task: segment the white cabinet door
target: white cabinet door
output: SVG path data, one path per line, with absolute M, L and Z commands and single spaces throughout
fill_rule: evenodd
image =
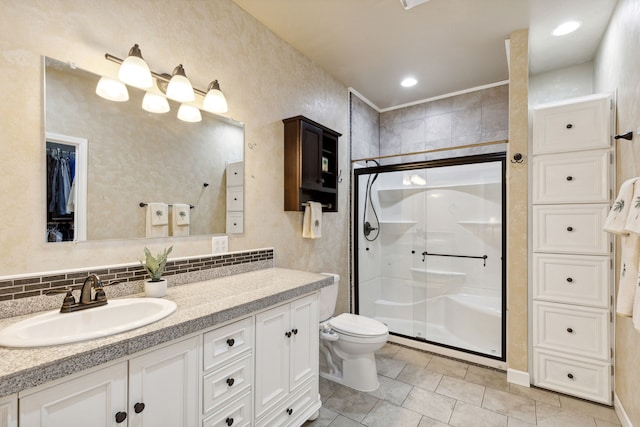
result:
M 288 394 L 289 390 L 289 374 L 290 370 L 289 363 L 291 337 L 290 318 L 290 305 L 286 304 L 261 313 L 256 316 L 255 379 L 255 414 L 256 418 L 260 417 L 265 410 Z
M 0 427 L 18 427 L 18 412 L 17 395 L 14 394 L 0 398 Z
M 39 391 L 20 398 L 20 427 L 106 427 L 127 426 L 126 414 L 127 410 L 127 362 L 123 362 Z M 120 423 L 116 419 L 117 414 L 120 414 L 118 418 L 125 417 Z
M 198 377 L 199 373 L 198 358 L 198 337 L 194 337 L 129 360 L 129 427 L 156 427 L 160 426 L 183 427 L 195 426 L 198 422 L 199 415 L 198 400 Z
M 319 346 L 318 309 L 318 303 L 316 295 L 312 295 L 295 301 L 291 304 L 291 325 L 292 329 L 291 344 L 290 379 L 290 390 L 293 391 L 316 373 L 318 369 Z

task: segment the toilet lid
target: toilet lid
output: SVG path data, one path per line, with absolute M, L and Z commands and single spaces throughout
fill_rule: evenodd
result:
M 379 321 L 363 316 L 347 313 L 343 313 L 331 319 L 329 322 L 332 328 L 336 331 L 355 336 L 380 336 L 388 333 L 388 327 Z

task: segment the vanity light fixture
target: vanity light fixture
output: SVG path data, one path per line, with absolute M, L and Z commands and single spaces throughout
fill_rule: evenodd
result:
M 96 94 L 103 98 L 111 101 L 122 102 L 128 101 L 129 97 L 128 91 L 124 83 L 114 79 L 107 77 L 101 77 L 96 88 Z
M 207 92 L 203 102 L 203 109 L 210 112 L 215 113 L 223 113 L 228 111 L 227 101 L 223 93 L 221 92 L 220 87 L 218 80 L 215 80 L 209 84 Z
M 181 120 L 187 122 L 195 123 L 196 122 L 201 122 L 202 118 L 200 111 L 198 108 L 191 105 L 185 104 L 181 104 L 178 111 L 177 117 Z
M 122 82 L 140 88 L 147 89 L 153 86 L 153 79 L 149 67 L 142 57 L 141 51 L 138 44 L 136 44 L 129 50 L 129 55 L 122 63 L 119 68 L 118 77 Z
M 153 113 L 165 113 L 170 111 L 170 107 L 168 101 L 164 96 L 149 92 L 147 92 L 143 98 L 142 104 L 142 108 L 146 111 Z
M 206 92 L 193 87 L 187 77 L 182 64 L 176 66 L 171 75 L 164 73 L 157 73 L 149 69 L 141 54 L 140 47 L 136 43 L 129 52 L 129 56 L 123 60 L 106 52 L 105 59 L 121 65 L 118 76 L 120 81 L 107 78 L 111 85 L 119 84 L 119 92 L 125 91 L 126 100 L 122 95 L 116 96 L 110 96 L 106 89 L 100 88 L 104 83 L 98 85 L 96 92 L 104 98 L 116 101 L 125 101 L 129 99 L 126 87 L 122 82 L 141 88 L 148 88 L 152 86 L 154 77 L 159 89 L 166 97 L 148 91 L 143 99 L 143 109 L 155 113 L 163 113 L 168 112 L 170 108 L 166 98 L 182 103 L 178 113 L 178 119 L 195 123 L 201 121 L 201 113 L 197 106 L 185 104 L 195 101 L 195 92 L 204 98 L 202 106 L 203 110 L 213 113 L 224 113 L 228 111 L 228 107 L 226 99 L 220 88 L 219 80 L 215 80 L 210 83 Z M 134 69 L 139 71 L 140 67 L 148 70 L 151 80 L 151 84 L 137 80 L 130 79 L 123 70 Z M 111 89 L 109 93 L 116 90 Z M 123 66 L 127 63 L 127 68 Z M 130 68 L 129 63 L 133 64 Z
M 166 93 L 167 97 L 178 102 L 191 102 L 195 100 L 195 96 L 193 88 L 190 82 L 187 78 L 182 64 L 179 64 L 174 70 L 167 86 Z

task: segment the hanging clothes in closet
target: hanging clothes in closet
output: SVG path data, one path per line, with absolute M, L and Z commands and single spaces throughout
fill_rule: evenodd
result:
M 47 236 L 46 240 L 52 242 L 73 240 L 74 236 L 74 196 L 75 160 L 75 147 L 47 142 Z

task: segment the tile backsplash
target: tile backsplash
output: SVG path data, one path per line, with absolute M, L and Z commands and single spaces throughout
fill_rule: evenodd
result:
M 97 274 L 103 282 L 108 296 L 121 296 L 141 292 L 148 276 L 140 262 L 123 265 L 94 267 L 82 270 L 48 272 L 0 279 L 0 318 L 23 314 L 30 311 L 20 306 L 35 305 L 40 309 L 48 309 L 40 304 L 30 304 L 37 300 L 44 301 L 49 298 L 40 298 L 53 289 L 68 287 L 79 290 L 88 274 Z M 274 248 L 247 251 L 185 258 L 168 261 L 164 275 L 171 286 L 211 279 L 274 266 Z M 54 306 L 59 304 L 58 299 L 53 300 Z

